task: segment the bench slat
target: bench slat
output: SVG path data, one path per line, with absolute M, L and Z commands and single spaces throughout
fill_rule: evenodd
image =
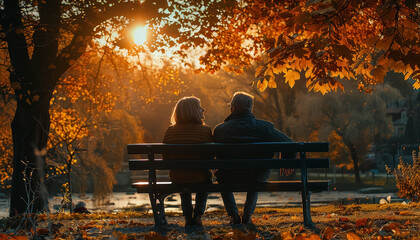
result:
M 148 182 L 137 182 L 132 184 L 132 187 L 137 189 L 137 193 L 149 193 L 149 189 L 155 192 L 170 194 L 175 193 L 214 192 L 232 191 L 233 192 L 247 192 L 251 191 L 262 192 L 294 191 L 301 191 L 302 185 L 300 181 L 270 181 L 265 183 L 251 184 L 181 184 L 173 184 L 170 182 L 159 182 L 155 185 L 149 187 Z M 331 182 L 330 180 L 309 180 L 308 185 L 309 191 L 317 192 L 320 191 L 328 191 L 330 186 Z
M 257 169 L 255 168 L 264 169 L 289 168 L 300 169 L 301 167 L 301 159 L 222 159 L 200 160 L 163 160 L 159 159 L 152 161 L 145 159 L 129 159 L 129 170 L 142 170 L 157 169 L 161 170 L 182 169 L 188 170 L 189 169 L 224 169 L 228 168 L 243 169 Z M 329 158 L 309 158 L 305 160 L 307 168 L 329 168 Z
M 301 142 L 303 143 L 295 142 L 259 142 L 257 143 L 214 143 L 192 144 L 173 144 L 151 143 L 146 143 L 128 144 L 127 147 L 128 154 L 144 154 L 151 153 L 155 154 L 168 153 L 199 153 L 203 154 L 208 153 L 216 153 L 214 154 L 230 152 L 242 152 L 240 153 L 249 152 L 253 153 L 256 152 L 298 152 L 302 151 L 307 152 L 329 152 L 329 142 Z

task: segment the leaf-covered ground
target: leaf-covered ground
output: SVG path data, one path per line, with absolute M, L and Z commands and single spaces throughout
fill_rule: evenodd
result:
M 116 214 L 105 213 L 88 215 L 78 214 L 68 214 L 42 215 L 37 218 L 36 239 L 220 239 L 293 239 L 300 240 L 309 239 L 313 240 L 320 239 L 347 239 L 351 240 L 366 239 L 420 239 L 420 204 L 412 203 L 408 204 L 395 203 L 377 205 L 373 204 L 340 206 L 341 205 L 329 205 L 312 208 L 312 217 L 319 231 L 303 228 L 302 219 L 302 208 L 259 208 L 253 216 L 253 225 L 238 225 L 233 227 L 229 225 L 224 211 L 214 211 L 206 213 L 203 220 L 204 229 L 185 229 L 183 218 L 179 213 L 168 213 L 169 226 L 157 229 L 153 227 L 153 220 L 152 215 L 144 212 L 123 212 Z M 27 239 L 33 238 L 35 232 L 24 228 L 22 223 L 17 231 L 16 224 L 21 223 L 20 219 L 1 219 L 0 226 L 0 239 Z M 26 222 L 30 227 L 33 223 Z

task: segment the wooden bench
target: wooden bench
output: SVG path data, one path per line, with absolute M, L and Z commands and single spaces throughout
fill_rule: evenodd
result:
M 137 193 L 149 193 L 153 213 L 156 226 L 167 224 L 164 207 L 164 200 L 169 194 L 178 193 L 211 192 L 246 192 L 250 191 L 265 192 L 298 191 L 302 192 L 302 198 L 304 225 L 311 228 L 315 227 L 311 219 L 310 206 L 310 192 L 326 191 L 329 189 L 330 181 L 318 181 L 308 180 L 308 169 L 313 168 L 329 168 L 329 158 L 310 158 L 306 157 L 306 153 L 313 152 L 328 152 L 329 148 L 328 142 L 290 142 L 286 143 L 272 142 L 259 142 L 257 143 L 233 143 L 177 144 L 149 143 L 131 144 L 127 146 L 128 154 L 136 159 L 129 159 L 129 170 L 148 170 L 149 174 L 149 178 L 148 182 L 136 182 L 132 184 L 132 187 L 137 189 Z M 156 170 L 191 169 L 278 169 L 282 168 L 295 169 L 301 169 L 301 181 L 269 181 L 264 183 L 252 184 L 176 184 L 169 182 L 159 182 L 156 177 Z M 200 155 L 209 153 L 214 155 L 230 153 L 251 154 L 265 153 L 265 155 L 270 152 L 288 152 L 299 153 L 295 159 L 208 159 L 182 160 L 168 160 L 156 159 L 163 154 L 189 154 L 200 153 Z M 148 159 L 139 159 L 138 154 L 146 154 Z

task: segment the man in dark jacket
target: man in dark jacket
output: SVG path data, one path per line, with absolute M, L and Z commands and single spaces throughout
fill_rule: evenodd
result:
M 241 143 L 264 142 L 292 142 L 290 138 L 275 128 L 272 123 L 262 120 L 256 119 L 252 113 L 253 103 L 253 96 L 244 92 L 236 92 L 233 97 L 230 103 L 231 114 L 225 119 L 224 123 L 219 124 L 214 130 L 214 141 L 220 143 Z M 270 169 L 259 169 L 257 165 L 255 170 L 236 170 L 224 169 L 218 170 L 215 174 L 219 183 L 256 183 L 265 182 L 268 178 L 270 173 Z M 222 197 L 227 213 L 230 217 L 230 224 L 240 224 L 241 220 L 235 200 L 234 196 L 232 192 L 222 192 Z M 251 223 L 251 216 L 255 209 L 258 197 L 258 192 L 248 192 L 245 203 L 242 218 L 242 223 L 246 224 Z M 238 154 L 226 153 L 222 155 L 217 155 L 217 159 L 238 158 L 272 158 L 274 153 L 270 153 L 264 153 L 264 156 L 260 154 L 248 154 L 250 153 Z M 293 157 L 295 153 L 289 153 L 289 155 Z

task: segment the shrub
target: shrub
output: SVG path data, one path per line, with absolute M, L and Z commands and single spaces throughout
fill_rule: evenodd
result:
M 396 169 L 392 170 L 387 167 L 387 171 L 395 176 L 396 180 L 396 184 L 399 190 L 397 195 L 403 198 L 409 199 L 416 202 L 420 202 L 420 152 L 417 153 L 413 150 L 413 164 L 409 164 L 402 161 L 400 156 L 400 162 Z

